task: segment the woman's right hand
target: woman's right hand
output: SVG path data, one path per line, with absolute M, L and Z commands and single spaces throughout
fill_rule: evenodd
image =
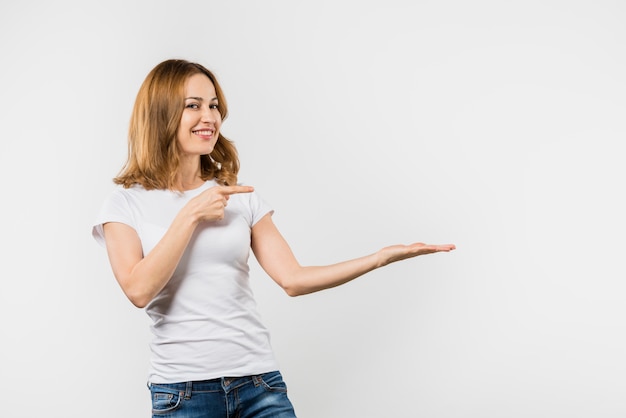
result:
M 186 208 L 190 210 L 193 218 L 196 223 L 220 220 L 224 218 L 224 214 L 230 195 L 238 193 L 249 193 L 255 190 L 252 186 L 245 186 L 237 185 L 235 186 L 214 186 L 204 191 L 189 201 Z

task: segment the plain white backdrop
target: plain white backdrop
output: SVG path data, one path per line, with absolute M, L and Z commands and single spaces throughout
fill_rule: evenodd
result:
M 249 183 L 276 209 L 275 220 L 302 264 L 330 263 L 372 252 L 386 245 L 419 241 L 457 244 L 456 252 L 423 257 L 388 266 L 339 288 L 299 298 L 288 298 L 251 260 L 254 289 L 299 418 L 386 418 L 392 416 L 436 418 L 626 417 L 626 289 L 624 200 L 626 116 L 626 3 L 618 0 L 432 1 L 163 1 L 60 1 L 3 1 L 0 7 L 0 96 L 2 201 L 0 238 L 2 246 L 0 384 L 2 417 L 149 417 L 149 395 L 145 386 L 149 335 L 147 315 L 128 303 L 112 276 L 105 252 L 91 237 L 91 224 L 125 158 L 127 125 L 136 92 L 149 70 L 167 57 L 199 61 L 215 72 L 227 96 L 231 112 L 221 131 L 238 145 L 242 164 L 241 179 Z

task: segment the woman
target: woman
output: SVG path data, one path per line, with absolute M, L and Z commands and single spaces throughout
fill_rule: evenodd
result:
M 228 111 L 223 93 L 214 75 L 202 65 L 182 60 L 167 60 L 157 65 L 147 76 L 138 93 L 130 122 L 128 157 L 126 164 L 114 181 L 119 186 L 105 202 L 92 233 L 96 240 L 105 245 L 113 272 L 123 291 L 133 304 L 145 310 L 152 320 L 153 341 L 149 379 L 154 417 L 296 417 L 270 345 L 268 331 L 260 321 L 249 284 L 248 256 L 251 248 L 262 269 L 290 296 L 301 295 L 341 285 L 374 269 L 402 259 L 454 249 L 454 245 L 398 245 L 384 248 L 373 254 L 329 266 L 301 266 L 272 221 L 272 209 L 250 186 L 237 183 L 239 163 L 235 146 L 219 132 Z

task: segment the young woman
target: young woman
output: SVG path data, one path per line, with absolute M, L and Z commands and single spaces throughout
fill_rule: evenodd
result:
M 259 319 L 249 282 L 248 257 L 251 249 L 262 268 L 290 296 L 302 295 L 341 285 L 366 273 L 393 262 L 425 254 L 454 250 L 454 245 L 427 245 L 422 243 L 390 246 L 369 255 L 327 266 L 301 266 L 272 221 L 272 209 L 250 186 L 238 184 L 239 162 L 235 146 L 219 132 L 228 111 L 224 95 L 214 75 L 202 65 L 182 60 L 168 60 L 159 64 L 149 73 L 138 92 L 130 123 L 127 162 L 114 181 L 119 187 L 106 199 L 93 230 L 94 238 L 106 247 L 113 273 L 129 300 L 139 308 L 144 308 L 152 320 L 151 365 L 148 380 L 153 402 L 153 417 L 296 417 L 270 345 L 268 331 Z

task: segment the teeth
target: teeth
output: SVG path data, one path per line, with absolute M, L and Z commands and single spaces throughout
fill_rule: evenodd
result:
M 204 130 L 200 131 L 194 131 L 195 134 L 204 135 L 209 135 L 213 133 L 213 131 L 209 130 Z

